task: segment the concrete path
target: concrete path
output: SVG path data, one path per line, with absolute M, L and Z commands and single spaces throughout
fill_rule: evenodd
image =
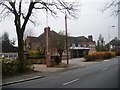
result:
M 41 64 L 34 64 L 35 68 L 34 70 L 37 71 L 44 73 L 45 72 L 53 72 L 64 69 L 65 68 L 61 68 L 51 67 L 46 67 L 46 65 L 44 64 L 39 65 Z

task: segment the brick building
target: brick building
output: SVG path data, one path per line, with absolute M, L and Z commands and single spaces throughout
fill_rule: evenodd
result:
M 69 45 L 69 58 L 72 58 L 73 57 L 73 52 L 74 50 L 74 54 L 78 54 L 79 55 L 74 55 L 75 56 L 74 58 L 82 57 L 83 56 L 88 53 L 88 51 L 92 52 L 96 51 L 95 48 L 96 45 L 94 44 L 96 44 L 94 40 L 93 42 L 93 38 L 90 34 L 90 36 L 87 37 L 89 38 L 83 37 L 85 36 L 75 37 L 70 37 L 69 35 L 68 39 L 70 40 Z M 59 34 L 52 30 L 51 31 L 49 26 L 48 29 L 46 28 L 44 29 L 44 33 L 43 33 L 39 36 L 38 37 L 34 37 L 28 36 L 25 41 L 25 51 L 33 50 L 41 48 L 45 48 L 44 49 L 45 52 L 46 42 L 46 31 L 47 29 L 48 31 L 49 42 L 51 40 L 52 36 L 56 36 L 59 35 Z M 54 48 L 50 53 L 52 54 L 50 55 L 58 55 L 57 51 L 58 50 Z M 63 59 L 66 59 L 66 54 L 65 52 L 67 51 L 64 51 L 63 54 Z M 50 51 L 50 46 L 49 49 Z

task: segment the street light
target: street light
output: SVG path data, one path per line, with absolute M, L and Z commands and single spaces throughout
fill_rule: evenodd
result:
M 111 53 L 111 49 L 110 40 L 110 31 L 109 33 L 110 28 L 116 27 L 114 25 L 109 27 L 108 28 L 108 32 L 109 44 L 109 50 Z

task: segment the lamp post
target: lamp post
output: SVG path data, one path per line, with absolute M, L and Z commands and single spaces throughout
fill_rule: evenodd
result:
M 110 38 L 110 31 L 109 33 L 110 28 L 116 27 L 114 25 L 109 27 L 108 28 L 108 32 L 109 44 L 109 50 L 111 53 L 111 49 Z

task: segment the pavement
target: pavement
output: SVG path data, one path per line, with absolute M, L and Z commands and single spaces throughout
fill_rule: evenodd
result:
M 65 68 L 61 68 L 51 67 L 46 67 L 46 65 L 41 64 L 37 64 L 33 65 L 35 66 L 35 72 L 31 72 L 22 74 L 14 75 L 16 76 L 3 77 L 2 80 L 2 84 L 0 86 L 2 86 L 18 83 L 28 81 L 41 78 L 45 77 L 50 74 L 54 74 L 54 73 L 66 71 L 78 68 L 83 68 L 88 65 L 94 63 L 98 63 L 96 62 L 81 62 L 85 60 L 82 58 L 78 58 L 76 59 L 70 59 L 69 62 L 69 66 Z M 63 59 L 62 63 L 66 63 L 68 61 L 64 60 Z

